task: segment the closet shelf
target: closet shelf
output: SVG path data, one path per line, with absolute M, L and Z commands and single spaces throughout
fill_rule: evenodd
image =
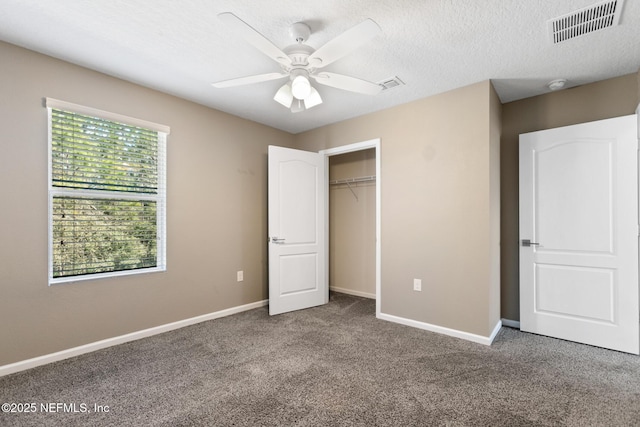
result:
M 366 176 L 355 178 L 350 178 L 337 180 L 333 180 L 328 183 L 331 185 L 335 185 L 346 184 L 353 195 L 357 201 L 359 201 L 358 197 L 353 188 L 350 184 L 356 184 L 366 182 L 371 182 L 376 180 L 376 175 Z

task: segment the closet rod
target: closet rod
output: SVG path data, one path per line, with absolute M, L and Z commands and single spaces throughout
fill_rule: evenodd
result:
M 348 184 L 353 183 L 364 182 L 375 181 L 376 177 L 377 176 L 374 175 L 370 176 L 366 176 L 355 178 L 350 178 L 338 180 L 333 180 L 329 182 L 331 185 Z

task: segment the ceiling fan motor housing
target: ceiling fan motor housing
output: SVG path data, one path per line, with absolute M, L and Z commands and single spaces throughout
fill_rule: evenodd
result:
M 285 52 L 291 61 L 290 69 L 295 69 L 296 67 L 303 68 L 309 66 L 308 58 L 314 51 L 313 47 L 303 44 L 295 44 L 285 48 L 283 51 Z

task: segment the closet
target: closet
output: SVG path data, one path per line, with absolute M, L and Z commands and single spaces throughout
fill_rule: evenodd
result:
M 376 149 L 372 148 L 329 157 L 329 285 L 331 290 L 371 298 L 376 298 L 376 157 Z

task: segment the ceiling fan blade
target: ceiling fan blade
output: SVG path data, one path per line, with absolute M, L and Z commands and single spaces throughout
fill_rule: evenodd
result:
M 287 73 L 267 73 L 265 74 L 255 75 L 232 79 L 216 82 L 211 84 L 217 88 L 224 88 L 257 83 L 274 80 L 286 77 L 290 75 Z
M 326 66 L 335 61 L 341 58 L 375 37 L 382 30 L 372 19 L 368 19 L 355 26 L 331 40 L 314 52 L 308 59 L 310 65 L 316 68 L 320 68 Z
M 291 64 L 291 60 L 285 53 L 252 27 L 232 13 L 228 12 L 218 14 L 218 18 L 230 28 L 240 35 L 248 42 L 263 53 L 277 62 L 287 66 Z
M 381 85 L 357 78 L 335 73 L 324 72 L 315 75 L 311 75 L 317 83 L 327 86 L 358 93 L 372 95 L 376 95 L 383 89 Z

